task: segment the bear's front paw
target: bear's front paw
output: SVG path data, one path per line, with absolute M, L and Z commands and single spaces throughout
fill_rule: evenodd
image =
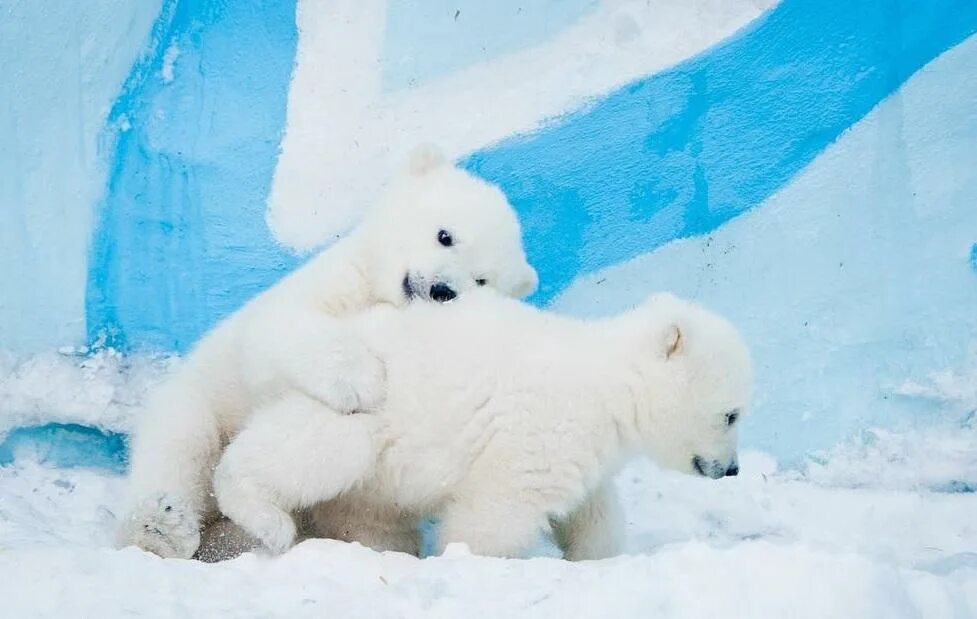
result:
M 319 379 L 308 386 L 307 393 L 339 413 L 368 412 L 377 409 L 383 403 L 386 389 L 386 373 L 384 363 L 365 347 L 357 346 L 344 352 L 336 363 L 325 367 L 327 371 L 320 375 Z
M 200 542 L 199 522 L 194 514 L 178 498 L 165 495 L 144 500 L 138 506 L 125 516 L 120 524 L 119 546 L 133 545 L 164 558 L 177 558 L 188 559 L 192 557 Z

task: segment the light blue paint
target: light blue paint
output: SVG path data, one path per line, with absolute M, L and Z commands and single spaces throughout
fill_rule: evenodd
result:
M 529 0 L 525 2 L 486 2 L 482 0 L 391 0 L 388 4 L 382 63 L 383 88 L 389 91 L 415 86 L 428 80 L 450 74 L 466 67 L 543 42 L 574 22 L 597 5 L 596 0 Z
M 774 454 L 780 463 L 801 462 L 811 451 L 830 449 L 845 439 L 868 445 L 880 435 L 865 428 L 902 428 L 912 435 L 939 423 L 948 436 L 974 434 L 977 425 L 977 357 L 977 282 L 966 257 L 977 229 L 977 114 L 977 34 L 935 60 L 847 132 L 766 202 L 710 233 L 668 245 L 578 279 L 552 303 L 553 310 L 587 316 L 612 313 L 642 301 L 651 291 L 668 290 L 718 311 L 736 325 L 751 349 L 756 379 L 753 402 L 740 430 L 742 444 Z M 974 482 L 976 471 L 956 481 Z M 893 449 L 893 443 L 866 451 Z
M 977 29 L 977 3 L 968 0 L 876 1 L 785 0 L 775 11 L 728 42 L 667 72 L 642 79 L 531 135 L 515 138 L 470 156 L 464 165 L 502 185 L 523 215 L 530 257 L 543 276 L 536 302 L 547 302 L 574 277 L 662 246 L 671 240 L 711 232 L 772 194 L 920 66 Z M 266 198 L 283 126 L 288 81 L 295 50 L 294 2 L 228 3 L 217 0 L 167 0 L 153 32 L 152 52 L 136 65 L 111 113 L 106 145 L 114 164 L 92 245 L 87 304 L 89 337 L 108 332 L 114 346 L 184 351 L 208 327 L 299 263 L 272 240 L 264 221 Z M 869 397 L 853 401 L 862 381 L 854 371 L 820 394 L 823 410 L 835 410 L 838 398 L 853 412 L 803 427 L 793 418 L 766 425 L 755 445 L 780 444 L 787 432 L 829 445 L 843 430 L 873 422 Z M 469 43 L 443 39 L 388 76 L 388 88 L 406 75 L 425 79 L 533 42 L 522 35 L 468 57 L 442 50 Z M 0 447 L 0 463 L 22 446 L 86 434 L 84 429 L 48 426 L 15 430 Z M 843 355 L 825 351 L 848 367 L 883 358 L 881 346 L 892 344 L 891 332 L 863 330 L 855 335 L 877 338 Z M 89 456 L 48 456 L 62 462 L 111 462 L 125 447 L 96 438 Z M 388 61 L 398 58 L 396 37 L 408 37 L 410 18 L 397 16 L 394 4 L 390 27 L 406 30 L 388 34 Z M 173 42 L 180 50 L 171 84 L 161 78 L 164 57 Z M 837 304 L 839 297 L 820 296 L 803 309 L 823 318 L 830 316 L 818 303 Z M 921 358 L 906 338 L 895 343 L 895 350 L 915 363 Z M 902 248 L 893 246 L 890 253 L 869 255 L 883 272 Z M 591 5 L 582 2 L 565 9 L 568 23 Z M 955 268 L 970 276 L 957 254 Z M 968 258 L 977 270 L 976 245 Z M 745 276 L 734 282 L 740 294 Z M 438 51 L 444 58 L 423 57 Z
M 67 468 L 86 467 L 106 469 L 123 474 L 127 467 L 127 438 L 121 434 L 76 424 L 49 423 L 44 425 L 17 428 L 8 433 L 0 443 L 0 466 L 11 465 L 21 454 L 28 454 L 33 459 L 45 465 Z
M 91 340 L 107 334 L 108 344 L 124 349 L 186 350 L 206 329 L 299 263 L 273 240 L 265 222 L 265 205 L 284 125 L 288 86 L 297 42 L 293 1 L 224 2 L 219 0 L 167 0 L 153 31 L 153 50 L 135 66 L 110 115 L 109 149 L 114 149 L 114 162 L 92 245 L 87 302 L 87 327 Z M 166 84 L 161 73 L 168 47 L 175 44 L 180 51 L 173 68 L 174 81 Z
M 81 345 L 85 339 L 85 294 L 90 236 L 97 205 L 108 177 L 104 158 L 97 156 L 98 137 L 108 109 L 142 50 L 162 0 L 86 0 L 82 2 L 38 2 L 30 0 L 0 0 L 0 348 L 5 352 L 29 355 L 68 344 Z
M 977 29 L 977 3 L 961 0 L 902 2 L 785 0 L 776 10 L 727 43 L 669 71 L 636 82 L 530 136 L 517 137 L 468 157 L 464 165 L 503 186 L 523 217 L 529 254 L 542 276 L 535 302 L 545 303 L 576 276 L 615 263 L 680 238 L 710 231 L 767 197 L 920 66 Z M 224 4 L 215 0 L 169 0 L 154 35 L 155 51 L 137 66 L 111 117 L 114 123 L 126 117 L 134 128 L 116 135 L 114 168 L 93 245 L 88 294 L 88 333 L 93 338 L 107 331 L 114 346 L 184 351 L 215 322 L 299 263 L 272 240 L 264 219 L 266 198 L 284 121 L 287 88 L 296 39 L 292 4 L 276 2 Z M 172 84 L 164 84 L 159 74 L 166 50 L 174 40 L 181 50 Z
M 560 119 L 535 134 L 514 138 L 469 156 L 463 165 L 503 187 L 523 218 L 529 257 L 540 273 L 541 285 L 533 300 L 545 304 L 577 276 L 625 260 L 676 239 L 707 233 L 768 197 L 921 66 L 977 30 L 977 3 L 972 0 L 851 0 L 785 0 L 776 9 L 731 40 L 669 71 L 637 81 L 583 110 Z

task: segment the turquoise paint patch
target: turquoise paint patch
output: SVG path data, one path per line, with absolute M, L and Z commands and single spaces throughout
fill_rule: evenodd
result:
M 973 244 L 970 255 L 970 263 L 975 272 L 977 272 L 977 244 Z
M 580 112 L 558 119 L 533 135 L 517 137 L 470 155 L 462 165 L 503 187 L 523 218 L 529 258 L 542 276 L 534 302 L 546 303 L 581 273 L 590 272 L 649 251 L 675 239 L 706 233 L 763 201 L 924 64 L 977 30 L 977 2 L 966 0 L 899 1 L 855 0 L 850 2 L 787 0 L 729 41 L 673 69 L 632 83 Z
M 0 443 L 0 467 L 12 464 L 19 455 L 27 455 L 42 464 L 65 468 L 87 467 L 101 468 L 120 473 L 125 472 L 127 465 L 128 441 L 125 435 L 76 424 L 49 423 L 43 425 L 22 427 L 11 430 Z
M 596 0 L 536 0 L 529 2 L 485 2 L 481 0 L 392 0 L 388 3 L 382 62 L 383 88 L 389 91 L 415 86 L 428 80 L 450 74 L 464 68 L 543 42 L 579 19 L 597 5 Z
M 199 336 L 257 292 L 270 285 L 300 262 L 275 242 L 265 223 L 266 201 L 284 127 L 288 87 L 297 41 L 293 1 L 269 0 L 233 3 L 216 0 L 167 0 L 153 30 L 151 50 L 136 66 L 111 112 L 105 147 L 112 152 L 109 182 L 92 243 L 87 298 L 87 326 L 90 340 L 107 337 L 107 344 L 122 349 L 186 350 Z M 172 72 L 172 82 L 164 78 L 164 65 Z

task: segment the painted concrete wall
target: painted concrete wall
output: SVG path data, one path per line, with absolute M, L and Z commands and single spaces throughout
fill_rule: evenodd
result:
M 502 186 L 523 217 L 529 255 L 542 277 L 534 302 L 581 315 L 611 311 L 661 287 L 701 299 L 737 320 L 753 343 L 761 373 L 757 411 L 748 422 L 745 440 L 785 458 L 831 445 L 871 424 L 926 423 L 967 415 L 969 402 L 926 399 L 933 373 L 967 376 L 977 327 L 977 188 L 974 184 L 977 136 L 977 4 L 966 0 L 782 0 L 587 0 L 483 3 L 478 1 L 162 0 L 150 29 L 142 3 L 105 1 L 92 5 L 138 16 L 104 34 L 91 22 L 85 44 L 112 46 L 122 37 L 128 74 L 93 71 L 108 100 L 85 121 L 101 130 L 102 155 L 73 177 L 58 169 L 16 172 L 16 180 L 66 178 L 89 192 L 59 190 L 36 200 L 47 212 L 70 211 L 63 227 L 42 219 L 30 244 L 25 189 L 0 191 L 5 242 L 0 261 L 31 265 L 21 275 L 1 280 L 0 332 L 11 348 L 32 351 L 59 343 L 102 340 L 126 350 L 185 350 L 217 320 L 300 263 L 305 253 L 342 235 L 376 197 L 395 162 L 417 141 L 439 141 L 460 164 Z M 32 80 L 18 49 L 32 45 L 21 38 L 17 47 L 0 45 L 0 60 L 21 62 L 17 79 Z M 4 117 L 0 135 L 23 134 L 18 115 Z M 45 109 L 8 94 L 7 109 Z M 77 124 L 67 112 L 53 114 L 66 132 Z M 34 152 L 57 152 L 55 137 Z M 55 319 L 75 327 L 52 329 Z
M 159 0 L 100 0 L 89 2 L 39 2 L 32 0 L 0 0 L 0 350 L 35 351 L 85 339 L 85 303 L 89 248 L 98 203 L 104 189 L 105 170 L 113 155 L 98 148 L 106 116 L 138 54 L 146 47 L 148 32 L 160 9 Z

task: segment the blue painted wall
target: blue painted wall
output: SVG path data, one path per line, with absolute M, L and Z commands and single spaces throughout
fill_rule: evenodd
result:
M 108 156 L 98 148 L 106 113 L 145 46 L 147 35 L 159 13 L 161 0 L 94 0 L 82 2 L 37 2 L 30 0 L 1 0 L 0 5 L 0 229 L 0 353 L 27 354 L 84 341 L 87 256 L 97 202 L 104 192 Z
M 578 276 L 641 254 L 679 238 L 707 233 L 767 198 L 920 67 L 977 30 L 977 2 L 962 0 L 911 2 L 788 0 L 735 39 L 675 68 L 633 84 L 535 134 L 516 138 L 468 157 L 465 166 L 502 186 L 526 222 L 529 257 L 540 273 L 541 287 L 533 300 L 545 303 Z
M 284 126 L 287 94 L 297 39 L 294 2 L 277 0 L 226 2 L 219 0 L 168 0 L 154 29 L 149 53 L 137 64 L 109 116 L 109 140 L 114 144 L 108 187 L 93 237 L 88 285 L 87 318 L 89 338 L 122 349 L 185 350 L 217 320 L 296 266 L 298 259 L 275 243 L 265 223 L 265 204 Z M 163 68 L 175 48 L 171 82 L 165 79 Z
M 391 90 L 413 87 L 435 78 L 445 76 L 481 62 L 488 58 L 520 50 L 551 37 L 595 7 L 597 0 L 537 0 L 533 2 L 485 2 L 481 0 L 397 0 L 388 4 L 382 57 L 384 89 Z
M 460 164 L 501 186 L 521 213 L 529 256 L 542 278 L 533 302 L 545 306 L 589 274 L 664 255 L 680 238 L 703 243 L 701 255 L 748 212 L 759 213 L 882 102 L 897 100 L 906 81 L 918 70 L 977 32 L 977 3 L 972 0 L 784 0 L 745 28 L 667 69 L 645 75 L 564 111 L 537 129 L 464 154 Z M 277 241 L 266 223 L 267 200 L 286 126 L 289 87 L 300 43 L 295 0 L 164 0 L 145 47 L 108 112 L 100 148 L 106 173 L 104 194 L 91 204 L 95 214 L 84 272 L 86 339 L 121 349 L 184 352 L 217 321 L 302 262 L 303 257 Z M 376 61 L 380 95 L 395 101 L 439 81 L 520 53 L 531 53 L 562 32 L 602 13 L 594 0 L 483 3 L 388 1 Z M 938 337 L 927 338 L 900 316 L 827 329 L 833 336 L 843 330 L 850 339 L 815 338 L 807 355 L 825 367 L 838 357 L 854 361 L 875 350 L 878 364 L 917 376 L 940 369 L 927 345 L 959 333 L 967 308 L 952 307 Z M 747 442 L 783 454 L 828 445 L 871 423 L 887 423 L 891 410 L 870 397 L 854 402 L 854 372 L 813 392 L 824 415 L 811 422 L 790 417 L 759 419 Z M 882 265 L 943 264 L 933 259 L 943 248 L 923 242 L 910 246 L 864 245 L 880 275 L 866 294 L 896 295 Z M 599 26 L 617 55 L 633 38 L 639 21 L 614 15 Z M 977 232 L 961 243 L 953 236 L 954 265 L 977 276 Z M 898 114 L 878 147 L 909 168 Z M 905 197 L 915 192 L 907 181 L 899 195 L 873 195 L 870 213 L 886 213 L 881 204 L 899 203 L 908 226 L 914 224 Z M 759 263 L 730 284 L 747 301 L 768 267 Z M 825 317 L 849 299 L 819 280 L 826 293 L 809 301 Z M 954 189 L 953 217 L 960 217 L 960 196 L 969 196 L 965 173 L 951 170 L 945 186 Z M 783 403 L 805 376 L 790 376 L 792 381 L 767 385 L 766 402 Z M 939 419 L 943 409 L 914 406 L 900 408 L 900 418 Z M 913 363 L 898 364 L 883 357 L 880 342 L 890 342 Z M 691 266 L 694 277 L 708 279 L 721 255 Z M 763 332 L 759 321 L 750 333 L 762 355 L 775 334 Z M 650 283 L 632 278 L 617 300 L 643 294 Z M 972 222 L 947 217 L 941 230 L 977 228 L 977 210 Z M 305 59 L 325 64 L 373 61 L 343 57 L 339 48 L 336 57 Z M 945 275 L 919 271 L 905 281 L 940 280 Z M 580 287 L 560 309 L 583 308 Z M 948 87 L 946 96 L 957 103 L 971 91 Z M 895 259 L 891 252 L 919 252 L 919 261 Z M 949 367 L 961 362 L 957 348 L 942 358 Z M 949 293 L 932 297 L 950 305 L 964 298 Z M 765 306 L 749 306 L 743 315 L 764 317 Z M 765 360 L 775 366 L 792 362 L 783 355 Z M 960 286 L 956 270 L 943 291 Z M 876 226 L 862 222 L 867 237 L 877 233 Z M 0 138 L 11 131 L 9 123 L 0 123 Z M 51 284 L 46 294 L 57 294 L 61 284 Z M 850 331 L 872 333 L 859 341 Z M 932 165 L 948 166 L 941 154 Z M 43 429 L 23 436 L 48 436 Z
M 766 198 L 921 66 L 977 30 L 977 3 L 967 0 L 900 1 L 858 0 L 847 2 L 788 0 L 732 39 L 670 70 L 638 81 L 541 130 L 470 155 L 462 164 L 503 187 L 523 218 L 530 259 L 540 272 L 541 286 L 532 301 L 544 304 L 578 276 L 646 252 L 678 238 L 707 233 Z M 87 314 L 89 336 L 123 348 L 184 350 L 219 319 L 300 262 L 273 240 L 264 221 L 264 208 L 283 125 L 289 75 L 295 46 L 294 6 L 286 2 L 227 4 L 210 0 L 169 1 L 156 29 L 153 51 L 135 69 L 109 120 L 115 126 L 124 117 L 132 129 L 118 132 L 113 168 L 94 241 Z M 170 85 L 159 75 L 167 49 L 174 43 L 181 49 Z M 392 26 L 399 49 L 406 34 Z

